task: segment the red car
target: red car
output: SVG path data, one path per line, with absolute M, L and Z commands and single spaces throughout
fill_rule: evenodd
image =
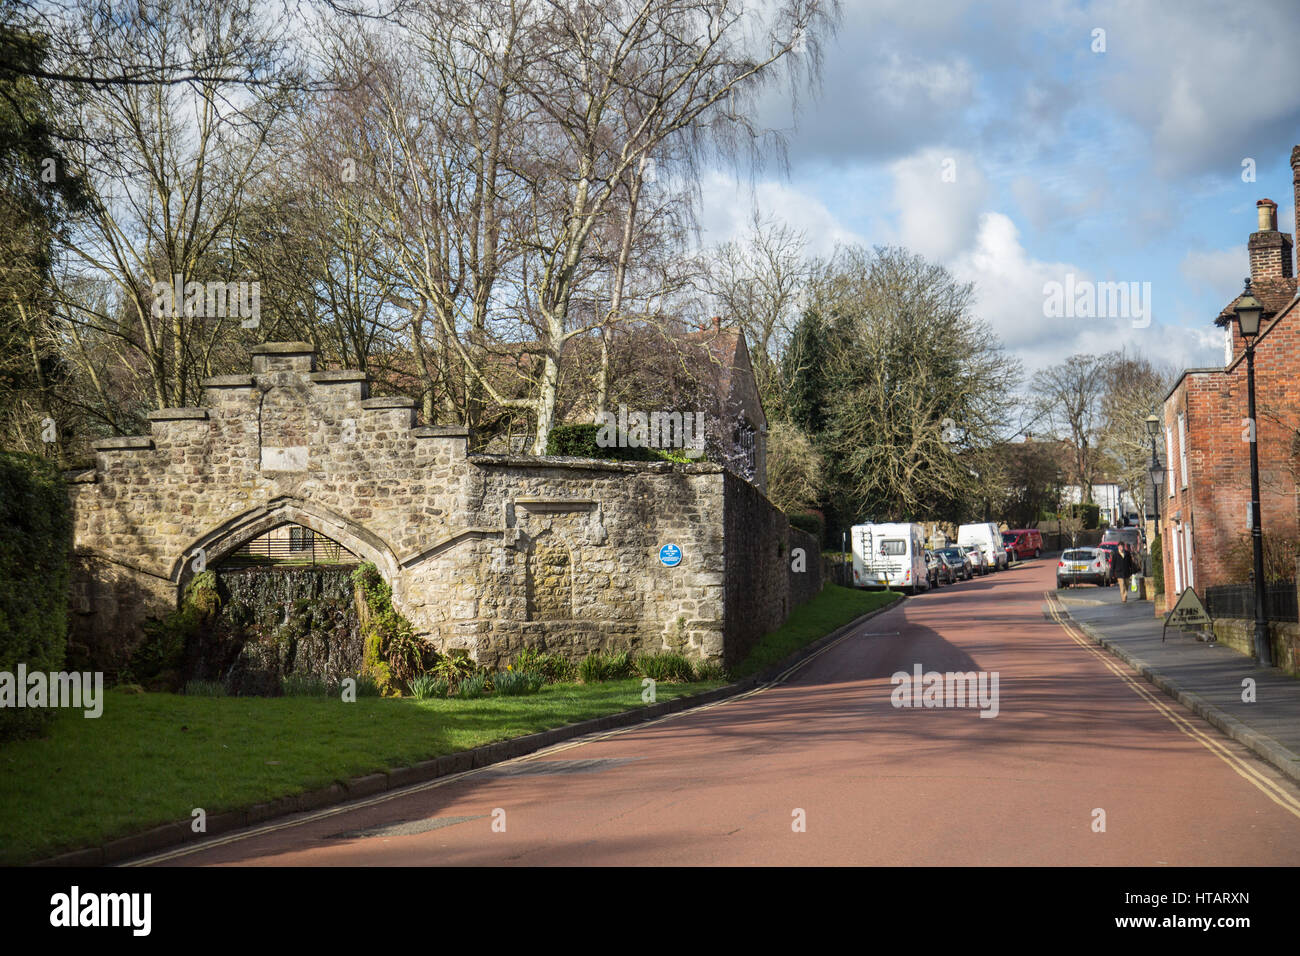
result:
M 1027 557 L 1039 557 L 1044 549 L 1040 531 L 1036 529 L 1019 529 L 1007 531 L 1002 534 L 1004 545 L 1012 560 L 1021 560 Z

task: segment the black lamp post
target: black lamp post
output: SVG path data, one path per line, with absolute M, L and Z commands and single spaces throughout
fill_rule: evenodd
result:
M 1152 457 L 1149 469 L 1153 485 L 1153 505 L 1156 536 L 1160 536 L 1159 513 L 1159 496 L 1163 486 L 1165 470 L 1159 459 L 1157 447 L 1157 440 L 1160 430 L 1160 422 L 1158 417 L 1153 414 L 1145 419 L 1146 427 L 1151 443 Z
M 1259 333 L 1263 306 L 1251 293 L 1251 280 L 1247 278 L 1242 296 L 1238 300 L 1234 311 L 1244 343 L 1247 363 L 1248 399 L 1248 431 L 1250 450 L 1251 482 L 1251 531 L 1253 551 L 1255 615 L 1254 643 L 1257 659 L 1264 667 L 1272 664 L 1265 605 L 1266 583 L 1264 574 L 1256 414 L 1254 354 L 1255 340 Z

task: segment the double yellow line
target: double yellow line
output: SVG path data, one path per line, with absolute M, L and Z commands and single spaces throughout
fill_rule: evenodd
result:
M 1277 804 L 1295 816 L 1300 818 L 1300 801 L 1291 790 L 1283 787 L 1232 752 L 1219 739 L 1207 734 L 1176 709 L 1170 706 L 1168 701 L 1118 663 L 1115 659 L 1079 630 L 1068 616 L 1055 593 L 1049 591 L 1044 594 L 1050 616 L 1058 623 L 1072 640 L 1090 652 L 1135 692 L 1185 734 L 1200 743 L 1222 760 L 1238 774 L 1256 787 Z

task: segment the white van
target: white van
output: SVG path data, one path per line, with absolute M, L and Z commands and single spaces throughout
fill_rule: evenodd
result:
M 924 556 L 925 548 L 921 526 L 914 523 L 871 523 L 854 526 L 850 533 L 853 557 L 853 585 L 862 588 L 889 587 L 913 594 L 929 589 L 929 578 Z
M 1005 570 L 1009 565 L 1008 555 L 1003 543 L 1001 534 L 995 524 L 991 522 L 961 525 L 958 530 L 958 545 L 978 548 L 983 557 L 987 569 L 994 570 Z

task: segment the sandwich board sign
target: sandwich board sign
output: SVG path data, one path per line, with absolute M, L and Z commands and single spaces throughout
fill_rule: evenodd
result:
M 1162 644 L 1165 639 L 1165 630 L 1169 625 L 1183 631 L 1198 632 L 1212 627 L 1212 621 L 1206 610 L 1205 605 L 1193 588 L 1189 587 L 1182 592 L 1174 606 L 1165 616 L 1164 627 L 1162 627 Z

